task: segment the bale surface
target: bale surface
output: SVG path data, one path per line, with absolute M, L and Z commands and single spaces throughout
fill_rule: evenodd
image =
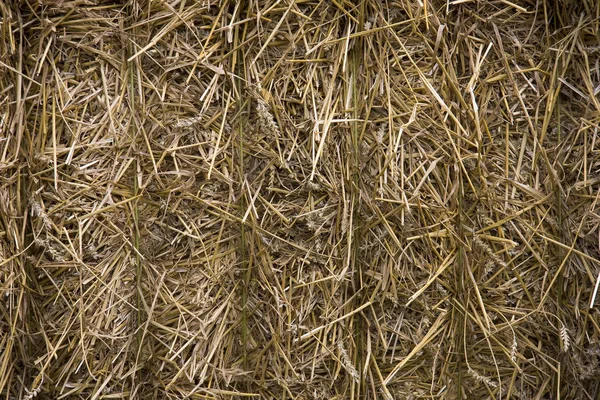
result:
M 597 399 L 600 395 L 600 247 L 600 137 L 600 2 L 593 0 L 361 0 L 219 0 L 195 1 L 7 0 L 0 3 L 0 393 L 2 399 Z

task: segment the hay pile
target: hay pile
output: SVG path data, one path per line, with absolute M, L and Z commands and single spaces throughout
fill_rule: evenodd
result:
M 591 399 L 600 397 L 600 296 L 594 301 L 599 280 L 600 102 L 600 3 L 595 0 L 398 0 L 240 0 L 188 1 L 10 0 L 0 3 L 0 392 L 3 399 L 235 399 L 249 397 L 272 399 Z

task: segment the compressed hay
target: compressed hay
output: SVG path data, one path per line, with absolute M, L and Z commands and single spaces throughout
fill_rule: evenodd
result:
M 598 398 L 600 357 L 598 302 L 594 298 L 600 277 L 599 190 L 600 3 L 596 1 L 462 1 L 298 0 L 186 1 L 13 0 L 0 5 L 0 394 L 13 399 L 224 398 L 332 399 L 395 398 Z

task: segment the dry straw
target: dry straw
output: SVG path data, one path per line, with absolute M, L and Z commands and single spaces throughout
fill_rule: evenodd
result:
M 598 399 L 600 324 L 597 296 L 600 279 L 599 218 L 600 168 L 600 2 L 593 0 L 321 0 L 219 0 L 201 1 L 8 0 L 0 2 L 0 395 L 4 399 L 410 399 Z

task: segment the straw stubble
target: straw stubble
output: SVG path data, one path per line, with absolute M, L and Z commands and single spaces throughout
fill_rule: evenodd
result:
M 600 279 L 599 184 L 600 3 L 593 1 L 378 1 L 251 0 L 126 2 L 91 0 L 0 1 L 0 393 L 7 399 L 231 398 L 328 399 L 430 398 L 457 399 L 597 398 L 600 330 L 597 294 Z

